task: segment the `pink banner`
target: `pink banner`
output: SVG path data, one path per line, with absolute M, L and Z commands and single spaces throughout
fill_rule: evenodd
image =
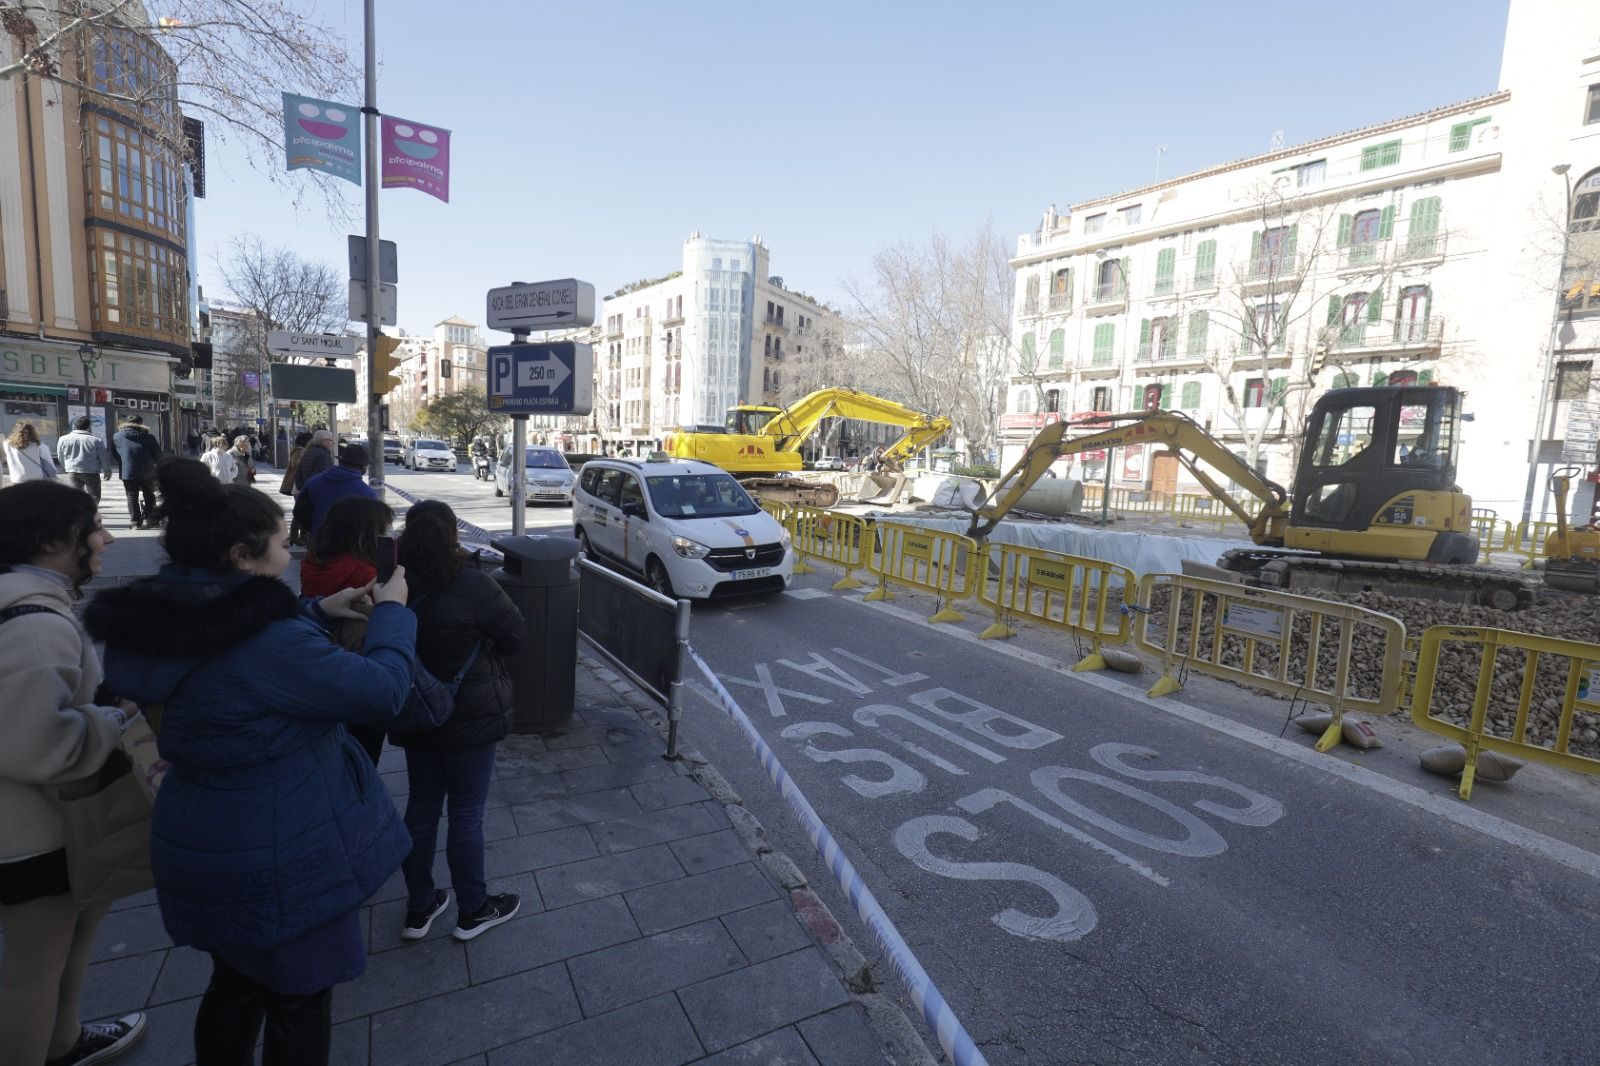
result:
M 414 188 L 449 202 L 449 131 L 385 115 L 381 122 L 382 130 L 380 142 L 382 188 Z

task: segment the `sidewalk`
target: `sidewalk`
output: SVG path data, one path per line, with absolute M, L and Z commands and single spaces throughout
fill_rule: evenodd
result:
M 520 917 L 464 945 L 452 939 L 453 908 L 422 943 L 401 945 L 405 891 L 398 871 L 363 909 L 371 958 L 366 976 L 334 991 L 333 1062 L 342 1066 L 509 1066 L 520 1063 L 647 1066 L 688 1063 L 830 1066 L 933 1061 L 897 1009 L 878 994 L 853 995 L 840 973 L 864 982 L 857 955 L 784 855 L 752 851 L 761 831 L 742 808 L 717 801 L 707 787 L 738 804 L 717 773 L 692 758 L 668 763 L 653 711 L 609 671 L 587 658 L 578 663 L 576 720 L 562 735 L 510 737 L 500 745 L 484 828 L 490 890 L 521 893 Z M 192 1023 L 211 968 L 204 954 L 170 945 L 151 893 L 121 901 L 99 929 L 84 997 L 83 1018 L 100 1019 L 138 1008 L 150 1012 L 149 1034 L 123 1061 L 132 1066 L 181 1066 L 192 1061 Z M 155 532 L 118 532 L 96 587 L 154 572 L 162 558 Z M 392 795 L 403 805 L 407 786 L 402 752 L 389 748 L 378 766 Z M 435 878 L 447 887 L 442 826 Z

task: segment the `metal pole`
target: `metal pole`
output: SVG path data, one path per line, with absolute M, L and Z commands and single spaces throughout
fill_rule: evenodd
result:
M 1111 471 L 1114 449 L 1108 446 L 1105 450 L 1105 467 L 1103 479 L 1101 517 L 1100 526 L 1109 526 L 1109 501 L 1111 490 Z
M 522 536 L 526 531 L 526 463 L 527 415 L 514 415 L 512 419 L 513 424 L 510 465 L 506 472 L 508 495 L 511 501 L 513 535 Z M 528 342 L 529 330 L 512 330 L 514 344 L 524 344 Z
M 1551 322 L 1542 372 L 1534 438 L 1532 444 L 1521 519 L 1525 523 L 1530 521 L 1534 498 L 1538 482 L 1538 472 L 1548 407 L 1553 405 L 1549 397 L 1559 327 L 1562 290 L 1561 286 L 1570 249 L 1570 232 L 1572 208 L 1571 178 L 1567 173 L 1562 173 L 1566 183 L 1565 209 L 1562 220 L 1563 245 L 1554 296 Z
M 678 598 L 675 617 L 675 637 L 677 648 L 676 670 L 668 692 L 668 734 L 667 747 L 664 758 L 671 760 L 678 760 L 677 741 L 678 725 L 681 718 L 683 701 L 684 673 L 688 664 L 689 636 L 691 609 L 689 601 Z
M 379 213 L 379 172 L 375 0 L 364 0 L 364 43 L 365 89 L 364 107 L 365 187 L 368 303 L 366 332 L 368 381 L 367 435 L 369 446 L 368 482 L 380 500 L 385 497 L 385 471 L 383 437 L 380 421 L 382 397 L 376 389 L 377 339 L 380 333 L 380 299 L 381 279 Z

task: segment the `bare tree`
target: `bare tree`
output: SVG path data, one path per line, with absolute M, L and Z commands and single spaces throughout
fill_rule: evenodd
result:
M 291 0 L 162 0 L 161 15 L 153 21 L 140 0 L 0 0 L 0 30 L 12 36 L 14 59 L 0 64 L 0 81 L 35 76 L 142 115 L 146 130 L 174 151 L 185 151 L 179 112 L 204 119 L 213 138 L 240 143 L 251 165 L 274 181 L 282 181 L 282 90 L 348 103 L 359 101 L 359 66 L 348 53 L 342 35 L 316 21 Z M 315 171 L 299 171 L 338 215 L 348 212 L 339 180 Z M 145 58 L 153 51 L 165 53 L 176 65 L 175 78 Z
M 986 459 L 994 444 L 998 417 L 1004 406 L 1007 377 L 1014 358 L 1010 343 L 1013 276 L 1004 245 L 992 223 L 985 223 L 969 240 L 957 243 L 935 233 L 924 248 L 903 243 L 880 250 L 874 257 L 871 283 L 848 280 L 843 285 L 853 303 L 854 320 L 868 346 L 880 353 L 896 388 L 909 406 L 951 418 L 960 445 L 973 457 Z

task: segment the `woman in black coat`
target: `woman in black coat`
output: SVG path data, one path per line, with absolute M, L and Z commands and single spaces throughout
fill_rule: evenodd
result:
M 427 731 L 391 732 L 390 741 L 405 748 L 410 790 L 404 819 L 414 845 L 402 867 L 408 891 L 407 915 L 401 935 L 404 940 L 420 940 L 450 903 L 450 893 L 435 888 L 432 873 L 438 823 L 448 797 L 447 860 L 457 899 L 456 939 L 466 941 L 516 915 L 521 899 L 512 893 L 488 895 L 484 874 L 483 817 L 497 742 L 508 734 L 513 706 L 511 680 L 504 659 L 516 649 L 525 625 L 520 612 L 490 575 L 468 564 L 459 546 L 454 512 L 443 502 L 425 501 L 410 508 L 399 544 L 399 562 L 404 566 L 411 592 L 410 604 L 418 616 L 417 657 L 438 680 L 449 683 L 462 674 L 453 714 L 444 725 Z

